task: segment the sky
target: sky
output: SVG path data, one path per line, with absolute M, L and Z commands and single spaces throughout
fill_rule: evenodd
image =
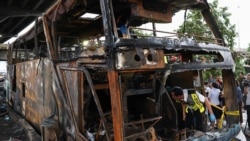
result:
M 235 48 L 241 49 L 243 48 L 247 48 L 250 43 L 249 33 L 250 29 L 250 21 L 247 14 L 249 14 L 250 12 L 249 4 L 249 0 L 218 0 L 219 2 L 219 6 L 222 7 L 228 7 L 228 12 L 230 12 L 232 14 L 230 18 L 230 20 L 231 24 L 235 24 L 236 26 L 236 31 L 238 34 L 238 35 L 235 40 L 237 44 L 236 44 Z M 208 2 L 212 1 L 213 0 L 208 0 Z
M 231 25 L 234 25 L 234 23 L 236 28 L 235 32 L 239 34 L 238 35 L 235 39 L 236 44 L 235 44 L 234 48 L 238 50 L 242 50 L 247 48 L 250 43 L 249 33 L 250 31 L 250 21 L 247 14 L 250 14 L 249 0 L 218 0 L 218 6 L 221 7 L 228 7 L 228 12 L 231 13 L 231 16 L 229 17 Z M 162 28 L 167 28 L 172 29 L 171 31 L 178 28 L 183 22 L 184 18 L 184 11 L 180 12 L 178 12 L 172 19 L 172 23 L 168 25 L 157 24 L 157 27 Z M 213 2 L 213 0 L 208 0 L 209 3 Z
M 236 26 L 236 31 L 239 35 L 236 40 L 237 44 L 236 47 L 240 48 L 239 49 L 243 48 L 247 48 L 250 43 L 249 33 L 250 31 L 250 22 L 248 13 L 249 15 L 250 13 L 249 0 L 218 0 L 219 2 L 219 6 L 224 7 L 228 7 L 228 12 L 230 12 L 232 14 L 230 18 L 230 20 L 231 24 L 235 24 Z M 210 1 L 212 0 L 208 0 Z

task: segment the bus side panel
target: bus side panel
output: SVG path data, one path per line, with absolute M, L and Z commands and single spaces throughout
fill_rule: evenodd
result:
M 20 108 L 19 112 L 25 117 L 28 122 L 32 123 L 35 128 L 39 131 L 40 130 L 40 126 L 43 118 L 46 117 L 50 116 L 52 112 L 52 102 L 51 79 L 51 72 L 50 65 L 45 63 L 44 64 L 44 60 L 32 60 L 34 61 L 29 61 L 21 63 L 16 64 L 16 94 L 20 99 Z

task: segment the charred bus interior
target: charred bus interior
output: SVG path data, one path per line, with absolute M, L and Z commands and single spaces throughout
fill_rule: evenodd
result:
M 221 68 L 224 81 L 229 83 L 224 83 L 228 109 L 235 110 L 234 103 L 230 98 L 233 93 L 232 86 L 234 62 L 230 50 L 218 43 L 218 39 L 211 39 L 212 43 L 203 42 L 187 36 L 158 30 L 136 28 L 147 22 L 153 22 L 170 23 L 173 15 L 180 10 L 189 8 L 203 12 L 210 9 L 206 1 L 194 1 L 130 0 L 105 0 L 101 1 L 93 0 L 68 0 L 57 2 L 41 17 L 35 21 L 33 28 L 10 45 L 8 57 L 8 77 L 10 84 L 8 99 L 9 104 L 35 127 L 44 140 L 111 140 L 151 141 L 160 140 L 178 140 L 180 127 L 178 111 L 178 106 L 171 98 L 168 88 L 176 86 L 195 89 L 204 94 L 202 74 L 204 70 Z M 118 26 L 120 18 L 126 18 L 129 22 L 130 32 L 128 38 L 121 37 Z M 97 14 L 92 18 L 81 16 L 87 13 Z M 238 120 L 233 118 L 227 123 L 234 123 Z M 138 33 L 148 31 L 147 36 Z M 194 83 L 194 77 L 199 77 L 198 81 Z M 164 36 L 155 36 L 160 33 Z

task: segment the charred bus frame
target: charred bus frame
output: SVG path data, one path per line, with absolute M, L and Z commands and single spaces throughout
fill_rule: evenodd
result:
M 204 1 L 174 2 L 157 0 L 155 8 L 150 0 L 120 0 L 116 1 L 106 0 L 99 1 L 95 0 L 67 0 L 59 1 L 46 12 L 43 17 L 37 19 L 33 28 L 10 45 L 8 56 L 8 79 L 11 84 L 7 98 L 10 105 L 35 127 L 45 140 L 87 140 L 90 135 L 97 140 L 157 140 L 164 137 L 171 140 L 175 138 L 162 131 L 170 129 L 178 129 L 176 109 L 166 89 L 167 86 L 172 87 L 176 85 L 186 88 L 195 88 L 203 94 L 202 74 L 204 70 L 215 69 L 221 69 L 224 83 L 224 90 L 227 110 L 236 111 L 238 107 L 234 100 L 235 96 L 233 71 L 234 63 L 230 50 L 223 46 L 224 41 L 214 39 L 216 43 L 203 43 L 187 37 L 174 34 L 176 38 L 151 36 L 142 36 L 136 35 L 136 38 L 123 38 L 118 36 L 118 30 L 116 23 L 118 17 L 129 15 L 131 29 L 150 21 L 171 23 L 172 14 L 179 10 L 188 8 L 201 10 L 205 18 L 214 31 L 215 37 L 222 37 L 211 16 L 208 4 Z M 93 20 L 79 18 L 82 13 L 92 12 L 100 15 Z M 194 70 L 199 73 L 201 85 L 194 86 L 193 75 Z M 238 118 L 234 116 L 227 116 L 228 124 L 238 123 Z M 215 59 L 201 60 L 196 56 L 213 56 Z M 88 45 L 80 44 L 82 39 L 89 40 Z M 161 32 L 154 29 L 152 33 Z M 95 135 L 91 132 L 93 128 Z M 175 59 L 171 59 L 173 55 Z

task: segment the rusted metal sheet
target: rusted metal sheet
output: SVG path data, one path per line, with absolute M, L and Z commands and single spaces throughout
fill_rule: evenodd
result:
M 52 93 L 50 89 L 45 89 L 45 87 L 50 85 L 51 85 L 50 81 L 46 81 L 45 79 L 50 77 L 50 73 L 46 72 L 51 69 L 47 66 L 47 70 L 44 70 L 44 65 L 43 61 L 39 60 L 35 60 L 37 61 L 31 61 L 29 62 L 16 64 L 16 71 L 14 72 L 16 76 L 15 80 L 16 80 L 18 85 L 16 85 L 16 93 L 18 93 L 20 97 L 20 102 L 17 102 L 21 105 L 15 105 L 15 106 L 19 107 L 22 112 L 21 114 L 26 117 L 27 120 L 33 123 L 37 123 L 34 125 L 39 129 L 41 122 L 41 120 L 46 113 L 50 113 L 51 112 L 49 108 L 45 110 L 42 105 L 44 105 L 46 100 L 45 99 L 46 94 Z M 18 73 L 18 72 L 22 72 L 23 73 Z M 36 70 L 38 71 L 33 71 Z M 48 102 L 51 100 L 47 101 Z
M 131 13 L 135 16 L 140 16 L 144 18 L 153 19 L 163 21 L 167 23 L 171 23 L 172 21 L 172 5 L 166 3 L 162 3 L 161 7 L 166 9 L 161 9 L 163 12 L 162 13 L 148 10 L 143 7 L 143 5 L 142 0 L 130 0 L 128 1 L 132 3 L 131 8 Z M 151 4 L 153 4 L 152 1 Z
M 163 68 L 165 67 L 164 58 L 163 60 L 164 56 L 163 50 L 156 50 L 143 49 L 139 50 L 135 50 L 125 51 L 121 53 L 117 53 L 117 64 L 116 68 L 120 70 L 137 69 L 150 69 Z M 139 55 L 142 54 L 141 56 Z
M 238 103 L 235 103 L 235 101 L 237 98 L 235 86 L 237 84 L 233 83 L 235 82 L 234 74 L 232 70 L 224 70 L 222 71 L 223 85 L 225 88 L 223 92 L 224 97 L 225 99 L 226 111 L 231 112 L 237 112 L 239 110 Z M 229 117 L 228 121 L 226 121 L 230 123 L 228 124 L 238 123 L 240 118 L 237 116 L 228 114 L 227 117 Z
M 111 95 L 112 112 L 113 122 L 113 127 L 116 132 L 114 134 L 114 140 L 119 140 L 124 138 L 123 124 L 122 107 L 121 103 L 122 103 L 120 98 L 121 96 L 120 86 L 119 83 L 119 78 L 117 72 L 116 72 L 113 70 L 109 70 L 108 73 L 109 84 Z

